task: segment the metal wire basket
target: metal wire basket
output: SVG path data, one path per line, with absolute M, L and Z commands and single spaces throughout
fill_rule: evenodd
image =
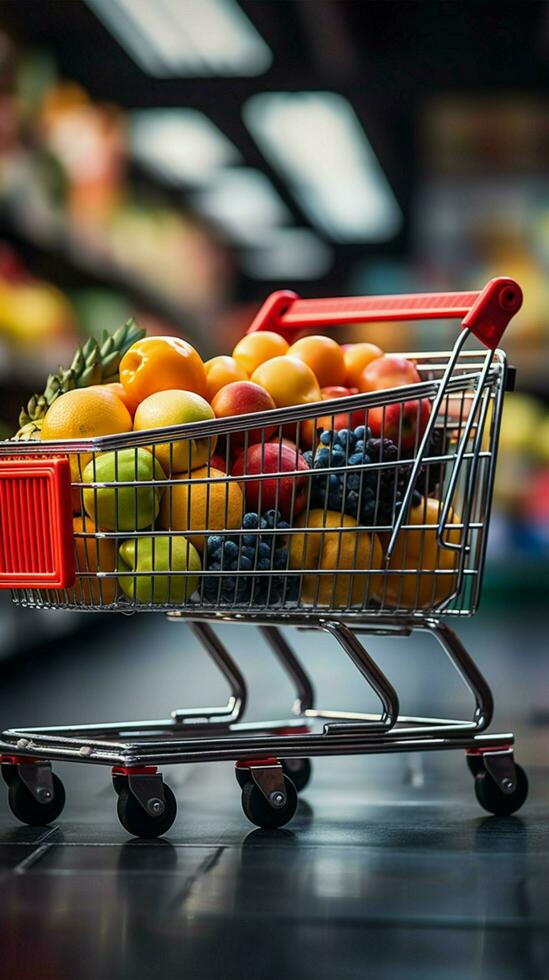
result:
M 73 506 L 84 516 L 74 518 L 75 581 L 68 589 L 14 589 L 13 600 L 25 606 L 104 611 L 177 611 L 190 617 L 258 613 L 267 617 L 290 613 L 309 618 L 332 611 L 352 620 L 371 613 L 380 616 L 428 616 L 440 609 L 453 616 L 473 613 L 479 598 L 505 371 L 505 355 L 461 351 L 459 355 L 406 353 L 416 364 L 422 383 L 230 420 L 214 420 L 157 431 L 131 433 L 76 443 L 41 443 L 39 449 L 43 459 L 69 453 Z M 427 404 L 430 415 L 423 446 L 419 419 Z M 13 443 L 3 443 L 0 456 L 13 455 Z M 369 422 L 375 412 L 377 438 L 372 437 Z M 18 456 L 29 449 L 17 445 Z

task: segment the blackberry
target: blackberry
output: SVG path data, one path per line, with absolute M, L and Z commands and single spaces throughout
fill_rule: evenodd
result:
M 288 523 L 282 519 L 279 511 L 271 510 L 262 515 L 252 512 L 244 514 L 241 533 L 221 535 L 217 534 L 207 536 L 204 557 L 206 571 L 223 571 L 223 576 L 208 575 L 203 578 L 203 596 L 205 601 L 216 604 L 242 604 L 263 605 L 298 599 L 299 577 L 280 574 L 288 568 L 288 551 L 286 535 L 269 533 L 269 531 L 290 529 Z M 271 575 L 254 575 L 258 571 L 272 571 Z M 238 571 L 251 573 L 237 575 L 225 574 Z
M 345 513 L 362 523 L 371 525 L 392 523 L 393 515 L 401 501 L 409 465 L 403 468 L 391 466 L 386 469 L 371 464 L 394 463 L 400 460 L 398 448 L 390 439 L 372 439 L 371 431 L 361 425 L 353 430 L 346 429 L 321 433 L 318 446 L 312 460 L 313 470 L 335 467 L 346 467 L 346 471 L 312 476 L 311 505 Z M 355 472 L 349 471 L 349 467 L 361 467 Z

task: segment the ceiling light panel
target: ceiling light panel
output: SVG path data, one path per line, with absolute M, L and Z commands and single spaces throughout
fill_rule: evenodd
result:
M 249 245 L 262 244 L 271 229 L 291 221 L 292 216 L 265 174 L 252 168 L 238 167 L 221 171 L 211 182 L 207 188 L 194 194 L 193 199 L 197 210 L 217 223 L 237 242 Z
M 272 52 L 235 0 L 86 0 L 88 5 L 135 62 L 148 74 L 157 77 L 255 76 L 267 70 L 272 62 Z
M 259 246 L 242 252 L 239 261 L 244 272 L 251 278 L 262 280 L 304 281 L 318 279 L 327 273 L 333 264 L 333 249 L 323 241 L 311 229 L 297 228 L 276 228 L 265 234 L 263 243 Z
M 129 131 L 130 153 L 140 164 L 168 183 L 177 186 L 191 186 L 200 185 L 207 181 L 223 167 L 240 162 L 241 158 L 236 148 L 204 114 L 194 109 L 170 109 L 149 109 L 132 111 L 129 115 Z
M 402 214 L 388 181 L 349 102 L 338 94 L 327 92 L 296 92 L 292 93 L 261 93 L 250 98 L 242 109 L 245 123 L 265 156 L 287 181 L 299 205 L 316 227 L 336 241 L 345 242 L 385 241 L 395 236 L 402 226 Z

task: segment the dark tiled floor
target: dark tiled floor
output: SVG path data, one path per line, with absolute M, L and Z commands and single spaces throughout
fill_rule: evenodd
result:
M 164 771 L 180 803 L 177 821 L 164 842 L 130 842 L 115 817 L 115 800 L 106 771 L 87 766 L 56 766 L 67 787 L 67 806 L 57 825 L 43 830 L 18 826 L 3 806 L 0 817 L 0 974 L 3 980 L 166 980 L 183 977 L 199 980 L 303 980 L 491 978 L 521 980 L 549 977 L 549 863 L 547 729 L 534 722 L 549 704 L 542 622 L 485 615 L 459 629 L 496 689 L 500 724 L 518 726 L 518 756 L 530 772 L 532 793 L 520 816 L 506 819 L 483 816 L 475 801 L 471 781 L 460 754 L 315 760 L 314 777 L 289 828 L 276 832 L 253 830 L 243 816 L 231 766 L 215 764 Z M 188 632 L 157 617 L 115 621 L 111 634 L 95 634 L 92 616 L 89 628 L 69 645 L 5 671 L 1 696 L 2 726 L 83 721 L 117 717 L 160 717 L 173 707 L 175 685 L 180 703 L 223 701 L 225 692 Z M 414 710 L 463 711 L 461 693 L 434 655 L 400 639 L 371 646 Z M 224 631 L 253 684 L 252 717 L 261 705 L 280 718 L 291 692 L 252 631 L 237 627 Z M 300 637 L 308 663 L 318 679 L 319 699 L 351 708 L 370 704 L 347 667 L 324 639 L 313 642 L 308 634 Z

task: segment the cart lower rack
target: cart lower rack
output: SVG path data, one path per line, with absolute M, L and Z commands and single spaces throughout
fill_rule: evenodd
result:
M 163 611 L 174 622 L 186 622 L 228 682 L 231 694 L 226 705 L 195 709 L 175 708 L 167 720 L 5 731 L 0 738 L 0 759 L 13 813 L 27 824 L 43 824 L 56 820 L 66 796 L 50 765 L 57 759 L 110 767 L 121 821 L 130 834 L 151 838 L 166 833 L 176 817 L 176 801 L 158 769 L 164 764 L 233 760 L 246 816 L 260 827 L 283 827 L 292 817 L 316 756 L 459 749 L 465 752 L 479 802 L 490 813 L 511 814 L 527 799 L 527 777 L 514 760 L 512 734 L 487 734 L 493 711 L 490 688 L 444 617 L 473 614 L 480 596 L 506 370 L 505 356 L 496 346 L 509 320 L 521 306 L 520 288 L 510 279 L 496 279 L 480 292 L 304 301 L 285 291 L 271 296 L 250 329 L 272 329 L 282 333 L 360 321 L 459 317 L 463 329 L 451 353 L 409 354 L 420 379 L 406 386 L 245 416 L 81 441 L 0 444 L 0 582 L 21 606 L 106 612 Z M 402 716 L 396 691 L 358 637 L 384 634 L 408 636 L 413 632 L 435 639 L 467 686 L 475 705 L 470 720 Z M 292 718 L 253 724 L 243 722 L 247 698 L 246 681 L 212 623 L 250 623 L 262 634 L 296 689 Z M 331 635 L 381 702 L 378 714 L 316 708 L 313 686 L 280 627 L 322 631 Z M 465 351 L 465 341 L 473 333 L 488 350 Z

